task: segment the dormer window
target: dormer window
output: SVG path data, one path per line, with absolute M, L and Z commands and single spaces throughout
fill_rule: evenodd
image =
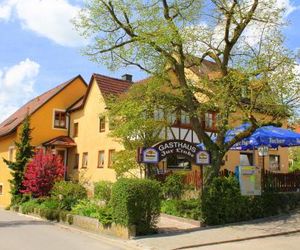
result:
M 67 118 L 66 113 L 65 111 L 61 111 L 55 110 L 54 115 L 54 128 L 66 129 L 67 125 Z

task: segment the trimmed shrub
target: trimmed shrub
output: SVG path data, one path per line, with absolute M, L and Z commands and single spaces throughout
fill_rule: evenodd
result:
M 111 196 L 112 182 L 106 181 L 100 181 L 94 184 L 94 196 L 95 198 L 105 202 L 108 203 L 110 200 Z
M 146 234 L 152 232 L 156 229 L 156 224 L 160 213 L 161 197 L 161 193 L 160 184 L 156 181 L 151 180 L 147 179 L 120 179 L 115 183 L 113 184 L 112 191 L 111 204 L 112 208 L 113 220 L 118 224 L 126 226 L 130 226 L 135 225 L 137 234 L 138 235 Z
M 65 181 L 55 182 L 53 189 L 51 191 L 51 197 L 54 199 L 59 201 L 59 209 L 67 210 L 70 211 L 74 205 L 75 206 L 79 201 L 79 200 L 83 199 L 87 197 L 86 189 L 81 185 L 77 183 L 69 182 Z
M 300 195 L 297 193 L 280 193 L 266 192 L 259 196 L 242 196 L 240 192 L 239 183 L 235 177 L 219 177 L 214 179 L 210 185 L 204 190 L 202 201 L 202 208 L 203 218 L 206 223 L 210 225 L 215 225 L 236 222 L 259 218 L 276 215 L 288 211 L 297 207 L 300 201 Z
M 201 216 L 200 199 L 192 199 L 188 200 L 166 200 L 162 201 L 161 212 L 171 215 L 177 216 L 179 217 L 188 218 L 196 220 L 201 220 Z
M 172 199 L 179 199 L 182 195 L 184 191 L 184 185 L 183 180 L 184 176 L 183 174 L 175 173 L 168 176 L 162 186 L 164 197 Z

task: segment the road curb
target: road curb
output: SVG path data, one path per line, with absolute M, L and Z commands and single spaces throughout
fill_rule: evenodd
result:
M 248 237 L 241 238 L 228 240 L 212 242 L 204 243 L 200 244 L 190 245 L 173 249 L 174 250 L 179 250 L 192 248 L 209 246 L 216 245 L 231 243 L 244 241 L 258 239 L 274 237 L 279 236 L 287 235 L 291 234 L 298 233 L 300 232 L 300 229 L 296 229 L 298 230 L 292 230 L 284 232 L 274 233 L 270 234 L 260 235 Z
M 40 221 L 44 221 L 54 226 L 61 227 L 59 228 L 66 229 L 76 231 L 84 234 L 91 238 L 96 239 L 100 239 L 104 241 L 112 246 L 116 246 L 114 245 L 119 244 L 122 242 L 122 248 L 123 246 L 125 250 L 141 250 L 141 248 L 140 247 L 136 245 L 132 245 L 132 243 L 130 240 L 126 240 L 115 237 L 110 235 L 104 234 L 98 234 L 88 230 L 67 224 L 54 221 L 50 221 L 46 219 L 34 215 L 28 214 L 24 214 L 17 212 L 12 211 L 8 211 L 16 214 L 20 216 L 22 216 L 36 220 Z

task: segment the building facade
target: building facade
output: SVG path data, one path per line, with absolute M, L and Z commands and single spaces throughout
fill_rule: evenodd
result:
M 122 143 L 116 138 L 112 138 L 109 134 L 111 127 L 107 116 L 105 116 L 107 104 L 107 98 L 111 95 L 116 95 L 126 92 L 132 84 L 131 75 L 125 75 L 122 79 L 118 79 L 93 73 L 88 87 L 80 75 L 60 85 L 29 102 L 0 125 L 0 158 L 13 159 L 15 156 L 14 140 L 16 141 L 20 126 L 27 114 L 31 116 L 32 138 L 32 145 L 36 147 L 44 147 L 61 156 L 66 166 L 66 179 L 78 180 L 86 185 L 92 193 L 94 182 L 101 180 L 115 181 L 116 177 L 115 172 L 112 166 L 115 152 L 123 149 Z M 176 139 L 188 141 L 196 144 L 200 143 L 189 122 L 189 118 L 184 112 L 176 116 L 173 126 L 165 129 L 162 138 L 167 139 Z M 232 170 L 239 165 L 257 165 L 262 166 L 262 158 L 258 156 L 257 151 L 230 151 L 224 158 L 224 168 Z M 288 151 L 284 147 L 277 150 L 270 150 L 269 155 L 263 159 L 265 168 L 273 171 L 288 172 Z M 187 171 L 198 170 L 198 166 L 180 156 L 176 156 L 162 161 L 159 165 L 160 171 L 170 171 L 183 170 Z M 4 163 L 0 161 L 0 206 L 5 206 L 10 203 L 9 184 L 10 172 Z M 203 125 L 208 133 L 217 133 L 216 126 L 216 113 L 205 113 Z
M 2 158 L 10 160 L 14 160 L 16 152 L 14 142 L 18 140 L 18 135 L 20 131 L 22 123 L 26 116 L 30 115 L 30 122 L 32 130 L 32 145 L 35 147 L 50 147 L 53 152 L 60 154 L 65 164 L 67 164 L 67 153 L 68 147 L 74 142 L 68 137 L 69 131 L 69 118 L 66 110 L 86 93 L 87 85 L 81 76 L 78 76 L 64 83 L 63 83 L 30 101 L 13 114 L 7 119 L 0 124 L 0 198 L 0 206 L 6 206 L 10 204 L 10 185 L 9 180 L 11 177 L 11 173 L 7 166 L 2 160 Z

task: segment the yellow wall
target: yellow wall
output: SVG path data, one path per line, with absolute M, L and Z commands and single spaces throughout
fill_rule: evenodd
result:
M 3 193 L 0 197 L 0 206 L 6 206 L 10 204 L 10 196 L 9 191 L 10 193 L 10 185 L 9 180 L 11 177 L 11 173 L 7 166 L 3 161 L 2 159 L 5 158 L 5 159 L 9 159 L 9 150 L 8 152 L 9 147 L 14 146 L 14 142 L 16 139 L 16 135 L 14 132 L 14 134 L 1 138 L 0 143 L 0 184 L 3 185 Z
M 65 88 L 62 91 L 49 101 L 31 116 L 30 122 L 32 130 L 32 140 L 31 144 L 34 146 L 38 146 L 47 141 L 55 137 L 63 135 L 68 135 L 68 129 L 57 129 L 53 128 L 53 111 L 56 109 L 60 109 L 65 110 L 86 93 L 86 86 L 80 78 L 77 78 Z M 2 161 L 2 157 L 8 159 L 9 147 L 14 145 L 14 141 L 18 139 L 16 135 L 20 133 L 21 126 L 19 126 L 16 132 L 12 135 L 0 138 L 0 184 L 3 184 L 3 195 L 0 195 L 0 206 L 5 206 L 9 205 L 11 197 L 9 193 L 10 189 L 10 186 L 8 181 L 11 177 L 10 172 L 6 164 Z
M 73 138 L 77 145 L 77 149 L 73 149 L 69 150 L 69 156 L 68 173 L 71 178 L 79 178 L 79 180 L 89 186 L 92 191 L 93 183 L 101 180 L 115 181 L 115 171 L 108 167 L 108 151 L 111 149 L 118 151 L 123 149 L 123 146 L 117 141 L 109 136 L 108 119 L 106 118 L 105 132 L 99 132 L 99 116 L 106 112 L 105 107 L 105 101 L 95 80 L 91 83 L 92 85 L 83 110 L 74 111 L 70 116 L 71 120 L 71 129 L 70 135 L 73 136 L 73 127 L 74 123 L 78 123 L 78 137 Z M 98 158 L 98 152 L 104 150 L 105 154 L 104 168 L 97 168 Z M 82 167 L 82 156 L 84 152 L 88 152 L 88 166 L 84 170 Z M 75 153 L 79 153 L 79 170 L 74 170 L 74 165 Z
M 288 148 L 279 148 L 278 150 L 276 149 L 269 149 L 269 151 L 268 156 L 264 156 L 264 164 L 265 170 L 269 170 L 273 171 L 275 170 L 270 169 L 269 155 L 279 155 L 280 157 L 280 163 L 279 161 L 280 168 L 280 172 L 287 173 L 288 171 Z M 225 168 L 229 170 L 234 171 L 235 167 L 239 165 L 240 163 L 240 151 L 230 150 L 224 158 L 224 164 L 223 168 Z M 262 161 L 263 157 L 260 157 L 257 150 L 255 150 L 254 165 L 262 167 Z M 242 152 L 253 153 L 253 151 L 244 151 Z
M 39 145 L 50 139 L 63 135 L 68 135 L 68 129 L 62 129 L 54 128 L 53 125 L 54 114 L 54 110 L 57 109 L 65 110 L 78 100 L 78 99 L 84 95 L 87 88 L 80 78 L 78 78 L 75 80 L 62 91 L 48 102 L 40 109 L 32 115 L 30 123 L 33 129 L 32 136 L 32 145 Z

